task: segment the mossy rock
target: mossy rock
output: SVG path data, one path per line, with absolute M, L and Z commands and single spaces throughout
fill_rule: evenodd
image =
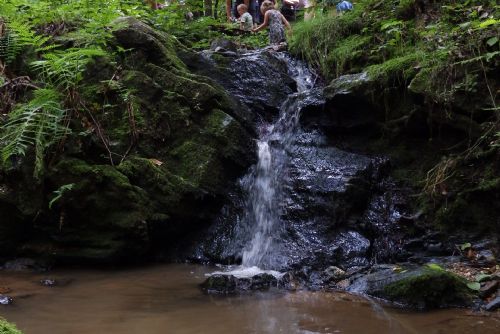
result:
M 22 333 L 14 324 L 10 323 L 5 320 L 0 318 L 0 334 L 22 334 Z
M 116 20 L 113 25 L 118 28 L 112 32 L 115 37 L 118 44 L 127 49 L 131 48 L 136 50 L 140 50 L 144 56 L 146 61 L 170 68 L 173 68 L 180 71 L 185 71 L 185 66 L 176 55 L 176 43 L 172 37 L 163 32 L 153 29 L 146 24 L 132 17 L 123 17 Z
M 428 264 L 428 265 L 417 267 L 413 265 L 409 265 L 405 269 L 395 265 L 380 265 L 372 267 L 372 272 L 355 277 L 348 288 L 348 291 L 359 293 L 364 293 L 373 296 L 385 299 L 406 307 L 422 309 L 427 309 L 460 306 L 469 306 L 473 300 L 474 296 L 471 291 L 467 286 L 467 281 L 460 277 L 443 269 L 439 266 L 435 264 Z
M 64 194 L 53 206 L 54 217 L 53 224 L 44 227 L 49 230 L 55 248 L 53 252 L 57 259 L 68 261 L 101 262 L 128 260 L 141 257 L 148 251 L 149 241 L 147 222 L 151 209 L 147 193 L 139 187 L 132 185 L 129 179 L 116 168 L 109 165 L 92 165 L 82 160 L 66 158 L 55 166 L 49 178 L 50 184 L 56 189 L 66 184 L 73 184 L 72 189 Z
M 155 241 L 163 248 L 174 248 L 182 237 L 211 222 L 213 217 L 219 210 L 230 186 L 255 160 L 255 145 L 249 131 L 249 121 L 242 126 L 243 117 L 235 118 L 241 111 L 221 86 L 208 77 L 191 73 L 177 55 L 178 51 L 187 52 L 173 37 L 133 18 L 126 17 L 115 20 L 109 49 L 127 49 L 98 59 L 88 66 L 81 85 L 81 94 L 88 111 L 71 121 L 72 133 L 65 138 L 63 152 L 50 161 L 50 168 L 37 182 L 33 178 L 34 150 L 27 151 L 26 157 L 19 158 L 11 172 L 0 172 L 0 187 L 5 182 L 12 191 L 8 198 L 3 198 L 0 191 L 0 256 L 12 254 L 18 249 L 26 250 L 28 256 L 48 255 L 69 263 L 133 261 L 149 255 Z M 52 203 L 65 185 L 73 185 Z
M 417 270 L 406 273 L 397 274 L 395 281 L 385 286 L 379 295 L 392 301 L 421 309 L 427 309 L 451 306 L 457 306 L 468 305 L 472 299 L 472 295 L 466 284 L 465 279 L 459 277 L 438 267 L 436 268 L 425 266 Z

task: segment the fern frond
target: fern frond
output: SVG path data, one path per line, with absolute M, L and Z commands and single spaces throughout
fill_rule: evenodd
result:
M 53 144 L 58 141 L 70 131 L 62 125 L 67 113 L 61 103 L 61 96 L 56 90 L 49 88 L 35 90 L 33 99 L 27 103 L 19 106 L 9 114 L 9 120 L 0 129 L 3 134 L 0 138 L 1 157 L 4 162 L 8 161 L 11 156 L 24 156 L 28 147 L 34 146 L 36 155 L 35 174 L 38 174 L 43 168 L 43 160 L 46 150 Z
M 37 72 L 44 82 L 46 82 L 65 91 L 77 85 L 82 79 L 87 65 L 94 57 L 105 56 L 106 52 L 98 48 L 90 48 L 84 49 L 78 48 L 74 48 L 63 51 L 58 51 L 46 54 L 44 56 L 44 60 L 35 61 L 31 63 L 32 68 Z
M 27 47 L 33 47 L 36 52 L 44 52 L 53 49 L 59 45 L 49 44 L 50 37 L 37 35 L 32 27 L 25 22 L 21 21 L 11 20 L 4 23 L 6 26 L 3 36 L 0 36 L 0 57 L 4 62 L 8 64 L 12 63 L 21 52 Z

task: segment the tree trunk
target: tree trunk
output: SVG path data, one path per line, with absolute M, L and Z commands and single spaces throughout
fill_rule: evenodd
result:
M 213 16 L 216 20 L 218 17 L 218 10 L 219 0 L 215 0 L 214 10 L 213 12 Z

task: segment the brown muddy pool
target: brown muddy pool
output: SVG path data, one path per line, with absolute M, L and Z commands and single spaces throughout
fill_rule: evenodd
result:
M 144 268 L 121 270 L 75 270 L 55 271 L 48 274 L 33 274 L 0 272 L 0 287 L 10 289 L 15 301 L 13 305 L 0 307 L 0 315 L 15 324 L 27 334 L 173 334 L 292 333 L 423 333 L 427 334 L 436 333 L 500 333 L 500 317 L 496 314 L 477 314 L 464 310 L 448 310 L 424 313 L 406 312 L 386 307 L 367 299 L 342 293 L 308 292 L 271 292 L 229 297 L 203 295 L 198 286 L 205 278 L 205 273 L 212 272 L 215 268 L 190 265 L 163 265 Z M 53 278 L 67 284 L 56 287 L 43 287 L 39 281 L 45 278 Z

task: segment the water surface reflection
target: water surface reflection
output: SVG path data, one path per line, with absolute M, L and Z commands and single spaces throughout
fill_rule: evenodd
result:
M 342 293 L 308 292 L 304 291 L 292 293 L 278 292 L 258 293 L 234 297 L 204 295 L 198 287 L 205 277 L 205 273 L 210 272 L 215 268 L 190 265 L 165 265 L 136 269 L 106 271 L 70 270 L 53 272 L 48 275 L 0 272 L 0 286 L 10 288 L 15 301 L 14 305 L 0 308 L 0 315 L 15 323 L 27 334 L 94 334 L 98 333 L 115 334 L 157 334 L 173 333 L 177 334 L 276 333 L 426 333 L 497 333 L 500 329 L 499 315 L 484 316 L 472 315 L 466 310 L 447 310 L 428 313 L 417 313 L 405 312 L 383 307 L 373 301 Z M 49 276 L 68 284 L 58 287 L 45 287 L 40 285 L 39 280 Z

